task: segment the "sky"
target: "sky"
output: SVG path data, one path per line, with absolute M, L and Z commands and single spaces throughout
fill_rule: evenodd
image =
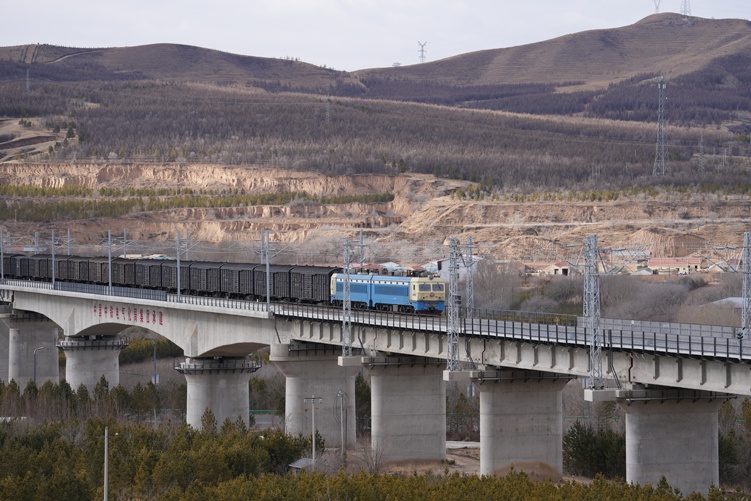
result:
M 475 51 L 528 44 L 582 31 L 627 26 L 655 13 L 655 0 L 234 0 L 0 0 L 0 17 L 5 21 L 0 32 L 0 47 L 39 43 L 83 48 L 136 46 L 157 43 L 178 43 L 251 56 L 292 58 L 317 65 L 346 71 L 420 63 L 420 44 L 424 44 L 426 62 Z M 751 18 L 751 0 L 691 0 L 691 15 L 706 18 Z M 680 12 L 684 0 L 659 0 L 660 12 Z

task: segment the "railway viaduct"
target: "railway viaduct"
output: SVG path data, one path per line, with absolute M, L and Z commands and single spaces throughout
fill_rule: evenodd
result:
M 203 411 L 210 407 L 219 421 L 249 417 L 248 380 L 256 368 L 247 355 L 270 345 L 271 359 L 286 377 L 286 432 L 310 434 L 310 396 L 320 397 L 316 427 L 331 447 L 355 445 L 354 379 L 364 367 L 371 375 L 372 446 L 389 461 L 445 459 L 445 381 L 470 378 L 480 391 L 481 474 L 490 474 L 509 464 L 540 460 L 562 470 L 562 389 L 569 380 L 590 375 L 590 338 L 583 327 L 518 321 L 471 320 L 463 325 L 461 360 L 471 371 L 445 372 L 448 351 L 445 319 L 356 311 L 351 321 L 358 357 L 342 357 L 342 312 L 328 308 L 273 304 L 269 312 L 264 303 L 169 295 L 157 299 L 116 296 L 106 286 L 85 293 L 60 290 L 49 284 L 5 280 L 0 289 L 0 378 L 15 379 L 22 387 L 36 373 L 37 380 L 57 380 L 57 347 L 66 353 L 66 378 L 73 388 L 81 384 L 92 388 L 103 374 L 113 387 L 119 383 L 118 353 L 125 346 L 115 336 L 130 325 L 149 329 L 183 348 L 186 358 L 177 368 L 186 378 L 188 391 L 187 422 L 198 428 Z M 608 379 L 618 383 L 608 390 L 586 392 L 589 400 L 615 400 L 626 412 L 627 482 L 656 484 L 662 475 L 685 494 L 696 490 L 706 494 L 710 485 L 718 485 L 718 411 L 723 402 L 737 395 L 751 395 L 751 347 L 727 333 L 688 332 L 680 326 L 642 330 L 610 324 L 608 345 L 603 352 Z M 346 436 L 342 437 L 341 416 L 346 415 Z

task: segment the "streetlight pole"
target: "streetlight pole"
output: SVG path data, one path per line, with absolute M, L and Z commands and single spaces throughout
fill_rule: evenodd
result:
M 33 355 L 33 379 L 35 387 L 36 385 L 36 369 L 37 363 L 36 365 L 37 357 L 37 352 L 46 348 L 45 346 L 42 346 L 35 349 L 34 348 Z
M 316 397 L 313 395 L 308 398 L 304 398 L 304 402 L 310 401 L 312 405 L 312 429 L 311 433 L 312 439 L 312 467 L 314 471 L 316 469 L 315 458 L 315 446 L 316 438 L 315 415 L 315 407 L 316 403 L 320 403 L 323 399 L 320 397 Z
M 152 338 L 153 348 L 153 366 L 152 383 L 155 385 L 159 384 L 158 383 L 158 378 L 156 364 L 156 340 Z
M 104 492 L 103 497 L 104 501 L 108 501 L 108 436 L 108 428 L 106 425 L 104 436 Z M 118 433 L 115 433 L 114 437 L 118 437 Z
M 105 438 L 104 447 L 104 495 L 103 497 L 104 501 L 108 501 L 108 427 L 105 427 L 105 431 L 104 440 Z

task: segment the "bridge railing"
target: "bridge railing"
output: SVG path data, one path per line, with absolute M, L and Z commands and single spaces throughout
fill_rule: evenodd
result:
M 686 356 L 719 358 L 733 360 L 751 360 L 751 343 L 737 338 L 697 336 L 675 334 L 664 332 L 645 332 L 633 333 L 629 331 L 608 331 L 613 348 L 638 350 L 644 353 L 663 354 L 674 354 Z
M 177 294 L 166 294 L 166 301 L 176 303 L 224 308 L 255 311 L 266 311 L 267 307 L 265 302 L 250 301 L 200 296 L 195 296 L 182 294 L 178 296 Z
M 600 318 L 600 325 L 602 329 L 609 330 L 632 331 L 636 333 L 643 332 L 651 333 L 651 332 L 697 336 L 727 338 L 736 338 L 738 328 L 734 327 L 683 323 L 661 322 L 616 319 L 608 318 Z

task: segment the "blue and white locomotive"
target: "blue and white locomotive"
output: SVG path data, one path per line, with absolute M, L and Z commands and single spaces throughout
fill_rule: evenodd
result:
M 374 309 L 382 311 L 394 311 L 406 313 L 435 313 L 439 314 L 445 310 L 445 282 L 437 276 L 419 277 L 406 277 L 371 274 L 349 274 L 351 308 L 364 309 Z M 334 273 L 331 278 L 331 303 L 336 306 L 342 306 L 345 274 L 341 273 Z

